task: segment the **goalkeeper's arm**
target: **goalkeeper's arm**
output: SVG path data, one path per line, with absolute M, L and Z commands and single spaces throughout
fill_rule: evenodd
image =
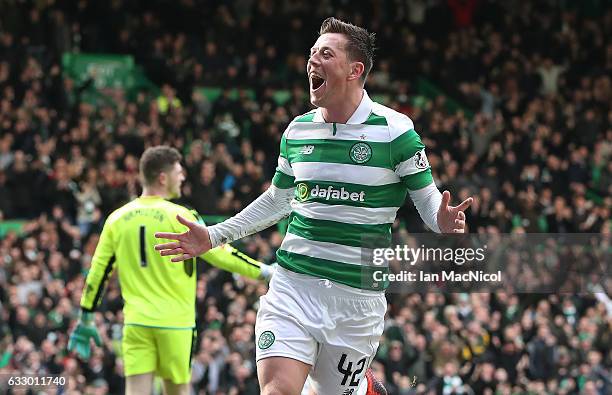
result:
M 253 279 L 268 279 L 271 275 L 273 271 L 273 267 L 262 263 L 241 252 L 230 245 L 226 244 L 222 246 L 214 248 L 205 253 L 201 257 L 210 264 L 221 269 Z
M 91 267 L 86 279 L 86 283 L 83 291 L 80 304 L 82 309 L 77 325 L 70 335 L 68 346 L 68 350 L 74 351 L 83 359 L 88 360 L 91 354 L 90 341 L 92 338 L 97 346 L 101 346 L 102 342 L 94 322 L 94 314 L 93 312 L 99 303 L 103 295 L 105 287 L 113 271 L 113 266 L 115 259 L 115 251 L 112 232 L 112 225 L 107 221 L 100 236 L 100 238 L 93 257 Z

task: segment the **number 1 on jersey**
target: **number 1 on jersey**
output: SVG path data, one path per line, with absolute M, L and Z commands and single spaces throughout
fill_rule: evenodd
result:
M 147 260 L 145 246 L 146 242 L 145 233 L 145 226 L 143 225 L 141 226 L 140 227 L 140 235 L 139 240 L 140 238 L 140 266 L 142 267 L 146 267 L 147 265 Z

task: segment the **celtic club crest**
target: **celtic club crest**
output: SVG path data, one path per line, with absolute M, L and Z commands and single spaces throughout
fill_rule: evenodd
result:
M 275 340 L 275 335 L 270 331 L 265 331 L 261 333 L 261 334 L 258 341 L 258 347 L 263 350 L 267 349 L 272 346 Z
M 296 187 L 296 200 L 300 202 L 305 201 L 308 197 L 308 193 L 309 193 L 307 184 L 303 183 L 299 183 Z
M 355 144 L 351 147 L 349 155 L 352 161 L 358 164 L 362 164 L 368 162 L 372 155 L 372 148 L 366 143 L 360 142 Z

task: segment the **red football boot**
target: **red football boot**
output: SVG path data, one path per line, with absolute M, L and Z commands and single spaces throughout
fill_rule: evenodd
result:
M 387 392 L 381 381 L 377 380 L 374 376 L 371 368 L 368 368 L 365 375 L 367 379 L 367 390 L 366 395 L 387 395 Z

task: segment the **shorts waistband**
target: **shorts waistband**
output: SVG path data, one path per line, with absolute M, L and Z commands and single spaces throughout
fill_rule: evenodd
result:
M 279 266 L 271 281 L 289 282 L 292 284 L 317 293 L 331 296 L 351 298 L 352 299 L 369 299 L 378 298 L 384 295 L 384 291 L 379 291 L 365 290 L 338 283 L 329 279 L 319 278 L 299 273 L 294 272 Z

